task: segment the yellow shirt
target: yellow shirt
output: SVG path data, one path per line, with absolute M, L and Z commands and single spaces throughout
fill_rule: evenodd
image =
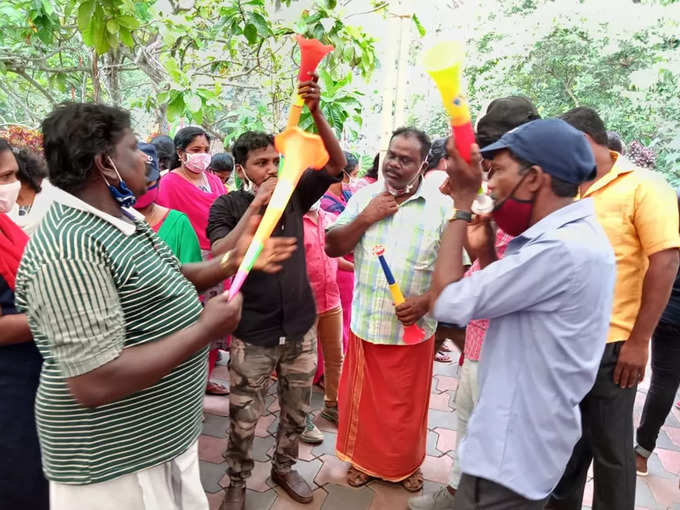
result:
M 678 208 L 678 199 L 675 192 L 660 174 L 640 168 L 615 152 L 610 152 L 616 163 L 609 172 L 593 184 L 582 197 L 593 197 L 597 216 L 610 241 L 616 256 L 617 273 L 612 314 L 607 342 L 628 340 L 640 309 L 643 282 L 648 266 L 648 257 L 663 250 L 680 247 Z

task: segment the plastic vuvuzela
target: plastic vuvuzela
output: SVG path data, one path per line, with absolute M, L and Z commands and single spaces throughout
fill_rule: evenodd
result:
M 280 219 L 300 178 L 307 168 L 322 169 L 328 161 L 329 156 L 320 137 L 306 132 L 297 127 L 287 129 L 275 137 L 275 148 L 284 155 L 283 167 L 278 177 L 278 181 L 268 205 L 236 274 L 228 292 L 230 300 L 238 293 L 263 248 L 265 241 L 269 238 Z
M 310 80 L 310 73 L 313 73 L 322 59 L 335 48 L 330 45 L 324 45 L 319 41 L 315 39 L 307 39 L 298 34 L 296 37 L 300 49 L 301 57 L 301 62 L 298 77 L 298 83 Z M 298 125 L 304 103 L 302 97 L 295 91 L 289 114 L 287 129 Z
M 374 247 L 373 252 L 378 258 L 386 278 L 395 306 L 397 306 L 405 302 L 405 299 L 398 284 L 396 282 L 389 266 L 384 256 L 385 248 L 379 245 Z M 404 326 L 403 341 L 407 344 L 415 344 L 421 342 L 425 336 L 425 331 L 416 324 L 408 326 Z
M 461 43 L 454 41 L 447 41 L 439 43 L 428 50 L 423 57 L 423 66 L 435 83 L 439 91 L 450 120 L 456 149 L 462 158 L 469 163 L 471 159 L 471 147 L 475 142 L 475 136 L 468 105 L 461 91 L 461 76 L 464 58 L 464 50 Z M 493 202 L 481 188 L 472 209 L 477 213 L 490 213 L 493 209 Z

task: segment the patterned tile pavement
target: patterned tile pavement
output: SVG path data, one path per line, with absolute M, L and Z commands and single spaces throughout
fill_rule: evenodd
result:
M 309 505 L 301 505 L 293 501 L 270 480 L 271 458 L 275 440 L 274 435 L 278 421 L 279 407 L 275 397 L 276 387 L 272 382 L 266 404 L 267 413 L 258 424 L 254 446 L 255 469 L 247 485 L 247 510 L 406 510 L 410 494 L 399 485 L 375 481 L 359 489 L 349 487 L 344 476 L 349 466 L 335 457 L 336 427 L 317 415 L 323 404 L 323 395 L 320 389 L 315 387 L 313 397 L 316 424 L 325 434 L 325 442 L 319 446 L 301 445 L 297 469 L 314 490 L 314 502 Z M 454 398 L 457 385 L 457 367 L 455 363 L 447 364 L 435 363 L 428 425 L 427 456 L 422 468 L 425 479 L 425 492 L 432 492 L 447 482 L 455 453 L 456 425 Z M 657 449 L 649 463 L 649 476 L 637 479 L 636 510 L 680 510 L 680 410 L 674 408 L 661 432 Z M 225 432 L 229 422 L 228 397 L 205 396 L 206 417 L 199 443 L 199 451 L 202 482 L 210 503 L 210 510 L 218 510 L 223 498 L 223 487 L 227 486 L 226 465 L 222 457 L 226 442 Z M 647 378 L 639 388 L 634 411 L 636 425 L 639 420 L 648 386 L 649 369 Z M 591 470 L 584 500 L 584 508 L 590 508 L 593 488 Z M 226 367 L 217 366 L 214 375 L 216 379 L 228 380 Z

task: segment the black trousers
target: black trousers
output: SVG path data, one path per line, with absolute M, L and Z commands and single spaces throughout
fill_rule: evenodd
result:
M 582 415 L 582 436 L 575 446 L 562 478 L 553 492 L 546 508 L 556 510 L 581 510 L 589 463 L 594 460 L 594 481 L 593 510 L 634 510 L 636 476 L 633 443 L 633 409 L 636 387 L 623 389 L 614 383 L 613 374 L 623 342 L 607 343 L 594 386 L 579 405 Z
M 455 510 L 543 510 L 545 502 L 545 500 L 530 500 L 499 484 L 483 478 L 463 474 L 460 481 L 458 489 L 455 496 Z
M 657 327 L 652 338 L 652 349 L 651 363 L 652 373 L 649 391 L 646 398 L 640 424 L 637 430 L 637 444 L 636 451 L 647 458 L 655 448 L 660 429 L 669 413 L 674 402 L 676 393 L 680 384 L 680 325 L 668 323 L 660 323 Z

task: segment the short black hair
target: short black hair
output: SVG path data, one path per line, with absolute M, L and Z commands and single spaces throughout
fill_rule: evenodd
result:
M 46 164 L 43 158 L 33 151 L 27 148 L 14 148 L 13 152 L 18 164 L 18 170 L 17 177 L 23 184 L 27 184 L 35 193 L 41 192 L 41 182 L 48 174 Z
M 425 161 L 430 150 L 431 144 L 430 139 L 426 133 L 414 127 L 400 127 L 393 132 L 390 140 L 390 144 L 392 143 L 393 139 L 399 136 L 416 138 L 421 143 L 421 161 Z
M 571 198 L 576 196 L 578 194 L 579 186 L 578 184 L 570 183 L 556 177 L 548 172 L 551 178 L 551 189 L 556 196 L 565 198 L 567 197 Z M 510 155 L 520 166 L 520 174 L 526 173 L 530 167 L 535 165 L 535 164 L 517 156 L 509 150 Z
M 233 144 L 232 151 L 233 156 L 236 163 L 243 166 L 247 162 L 249 152 L 258 149 L 265 148 L 270 145 L 274 146 L 274 136 L 263 132 L 251 131 L 247 131 L 240 135 Z
M 42 123 L 43 143 L 44 153 L 48 168 L 50 183 L 68 192 L 76 192 L 84 187 L 90 174 L 94 169 L 94 162 L 96 154 L 111 153 L 130 127 L 130 115 L 128 111 L 115 107 L 90 103 L 62 103 L 56 107 Z
M 234 165 L 234 159 L 230 154 L 222 152 L 224 153 L 218 153 L 213 155 L 209 165 L 209 168 L 214 171 L 223 172 L 229 172 L 233 171 Z
M 181 129 L 175 134 L 174 143 L 175 151 L 173 155 L 173 159 L 172 168 L 176 168 L 180 166 L 180 159 L 176 152 L 178 150 L 185 150 L 198 136 L 205 136 L 209 144 L 211 139 L 207 132 L 203 128 L 196 126 L 188 126 Z
M 624 145 L 622 140 L 619 134 L 615 131 L 607 131 L 607 139 L 608 141 L 607 145 L 610 150 L 617 152 L 624 155 Z
M 427 156 L 427 160 L 428 170 L 434 169 L 439 163 L 442 159 L 447 157 L 447 152 L 446 148 L 447 138 L 439 138 L 432 142 L 431 147 Z
M 604 122 L 593 108 L 583 107 L 577 107 L 563 114 L 560 118 L 574 127 L 590 136 L 596 144 L 606 147 L 608 145 L 607 132 Z
M 0 152 L 10 151 L 12 150 L 12 146 L 9 143 L 9 142 L 2 138 L 0 138 Z
M 350 172 L 359 164 L 359 160 L 358 159 L 355 155 L 350 152 L 346 151 L 343 151 L 346 161 L 346 165 L 344 169 L 345 172 Z
M 152 139 L 150 143 L 156 148 L 159 165 L 163 168 L 171 169 L 174 160 L 176 156 L 176 151 L 174 142 L 168 135 L 158 135 Z

